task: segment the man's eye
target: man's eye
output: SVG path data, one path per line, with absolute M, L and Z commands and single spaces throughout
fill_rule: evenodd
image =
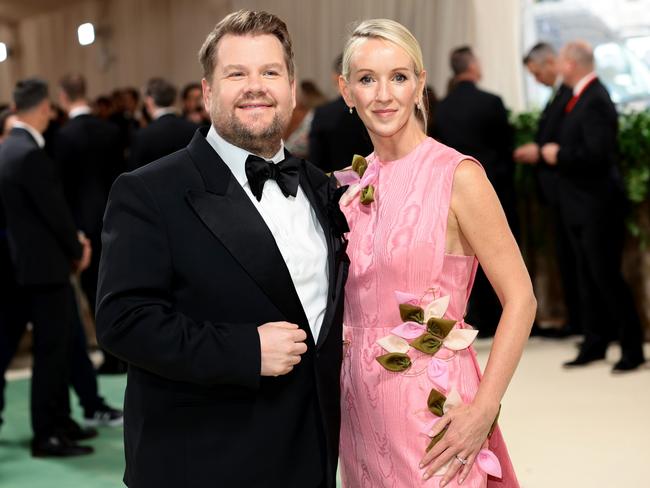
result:
M 232 72 L 228 74 L 229 79 L 230 78 L 236 78 L 244 76 L 245 75 L 241 72 Z
M 277 71 L 273 70 L 267 70 L 264 74 L 267 76 L 279 76 L 279 73 Z

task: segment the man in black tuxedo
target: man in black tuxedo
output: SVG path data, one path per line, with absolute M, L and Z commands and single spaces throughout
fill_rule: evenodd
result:
M 483 166 L 500 200 L 514 234 L 518 236 L 514 183 L 514 166 L 512 158 L 513 140 L 513 131 L 508 121 L 508 115 L 501 98 L 478 88 L 476 84 L 480 81 L 482 74 L 479 61 L 470 48 L 464 46 L 453 50 L 450 56 L 450 66 L 454 75 L 451 92 L 436 106 L 435 127 L 435 134 L 440 141 L 464 154 L 475 157 Z M 477 327 L 482 336 L 493 336 L 500 318 L 501 306 L 498 299 L 482 269 L 479 269 L 469 302 L 468 321 Z
M 642 329 L 631 292 L 621 273 L 621 263 L 625 230 L 624 224 L 625 198 L 617 166 L 618 115 L 607 91 L 594 72 L 593 50 L 587 43 L 575 41 L 568 44 L 561 50 L 559 63 L 565 84 L 572 89 L 572 96 L 565 105 L 557 135 L 557 141 L 544 144 L 541 149 L 541 156 L 545 164 L 557 167 L 559 207 L 575 254 L 581 302 L 581 313 L 585 329 L 585 340 L 577 357 L 572 361 L 565 363 L 566 367 L 582 366 L 603 358 L 613 331 L 618 335 L 622 351 L 621 359 L 614 365 L 613 372 L 626 372 L 637 368 L 644 362 Z
M 153 121 L 149 124 L 135 133 L 133 143 L 131 147 L 129 169 L 132 170 L 184 148 L 191 140 L 198 126 L 182 117 L 176 114 L 174 106 L 177 94 L 176 88 L 169 82 L 161 78 L 152 78 L 147 84 L 144 101 L 146 109 Z
M 94 252 L 88 269 L 81 276 L 80 282 L 93 314 L 95 309 L 99 263 L 101 252 L 101 235 L 102 221 L 110 188 L 117 175 L 124 171 L 124 160 L 120 130 L 115 124 L 101 119 L 93 114 L 86 97 L 87 88 L 85 78 L 79 74 L 69 74 L 60 79 L 59 103 L 68 114 L 69 120 L 58 132 L 55 140 L 54 155 L 61 172 L 65 195 L 77 226 L 89 239 Z M 109 373 L 125 373 L 125 365 L 105 352 L 104 361 L 99 371 Z M 81 396 L 91 398 L 97 396 L 89 394 Z
M 341 234 L 347 227 L 338 206 L 335 183 L 311 164 L 283 152 L 281 137 L 295 105 L 295 82 L 291 41 L 284 22 L 267 12 L 238 11 L 225 17 L 208 36 L 199 54 L 204 68 L 203 88 L 205 105 L 211 115 L 212 127 L 198 130 L 190 144 L 183 150 L 119 177 L 111 192 L 104 225 L 97 319 L 99 343 L 129 363 L 125 408 L 126 483 L 130 488 L 227 486 L 300 488 L 335 487 L 340 417 L 339 373 L 342 354 L 342 305 L 348 262 Z
M 44 142 L 42 134 L 49 123 L 50 109 L 47 85 L 39 79 L 28 79 L 18 83 L 14 91 L 14 101 L 17 119 L 0 152 L 0 195 L 6 214 L 8 239 L 15 276 L 26 317 L 33 325 L 33 361 L 31 413 L 33 431 L 32 452 L 33 456 L 68 456 L 92 453 L 92 448 L 78 445 L 70 436 L 76 435 L 71 429 L 67 410 L 69 373 L 68 359 L 74 298 L 70 282 L 70 272 L 84 270 L 90 262 L 91 246 L 87 238 L 78 233 L 65 201 L 63 191 L 54 163 L 43 150 Z
M 68 113 L 69 121 L 58 131 L 54 150 L 55 158 L 61 171 L 65 194 L 77 226 L 90 239 L 94 254 L 91 264 L 82 276 L 81 283 L 93 312 L 95 307 L 97 279 L 100 253 L 102 221 L 110 188 L 114 180 L 123 170 L 124 161 L 120 149 L 120 133 L 116 126 L 93 115 L 86 98 L 86 79 L 80 74 L 70 74 L 63 77 L 60 82 L 59 100 L 62 107 Z
M 555 248 L 567 314 L 567 322 L 560 330 L 544 330 L 543 335 L 561 338 L 582 333 L 582 326 L 580 314 L 580 302 L 575 264 L 576 260 L 559 207 L 558 188 L 558 172 L 557 167 L 541 163 L 540 148 L 548 142 L 556 142 L 565 107 L 572 95 L 572 89 L 564 84 L 558 70 L 557 54 L 551 45 L 542 42 L 535 45 L 524 58 L 523 63 L 538 82 L 552 89 L 552 94 L 540 116 L 535 141 L 518 147 L 514 153 L 514 158 L 517 163 L 535 165 L 537 180 L 542 202 L 548 206 L 554 224 L 555 238 Z
M 315 109 L 309 136 L 309 160 L 323 171 L 328 172 L 339 170 L 351 165 L 354 154 L 365 156 L 371 153 L 373 149 L 366 129 L 356 113 L 347 107 L 342 97 L 340 96 L 334 100 Z M 338 92 L 338 80 L 342 70 L 342 54 L 336 58 L 333 67 L 332 80 Z

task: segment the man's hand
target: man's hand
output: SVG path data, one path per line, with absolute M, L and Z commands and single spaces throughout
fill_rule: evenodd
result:
M 82 247 L 82 255 L 80 259 L 73 261 L 73 269 L 75 273 L 79 274 L 89 267 L 92 255 L 92 250 L 90 241 L 81 230 L 78 233 L 78 239 Z
M 542 156 L 547 164 L 554 166 L 557 165 L 557 155 L 559 151 L 560 147 L 557 143 L 546 143 L 541 149 Z
M 287 374 L 293 370 L 294 366 L 301 361 L 301 355 L 307 351 L 307 346 L 304 341 L 307 339 L 307 334 L 295 324 L 284 322 L 271 322 L 258 327 L 258 331 L 260 339 L 261 353 L 261 376 L 277 376 Z
M 537 164 L 539 160 L 539 146 L 535 143 L 528 143 L 519 147 L 514 151 L 513 156 L 514 160 L 518 163 L 525 164 Z

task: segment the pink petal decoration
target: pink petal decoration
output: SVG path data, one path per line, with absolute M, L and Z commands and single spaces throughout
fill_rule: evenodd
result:
M 408 293 L 399 291 L 395 291 L 394 294 L 398 304 L 407 304 L 418 305 L 419 301 L 419 297 L 413 294 Z
M 335 171 L 334 175 L 338 181 L 342 186 L 347 185 L 351 185 L 359 182 L 360 179 L 358 175 L 354 170 L 350 169 L 343 169 L 345 170 Z
M 450 296 L 448 295 L 433 301 L 425 307 L 424 312 L 424 322 L 427 323 L 428 319 L 433 317 L 438 318 L 442 318 L 446 312 L 450 302 Z
M 476 461 L 480 469 L 489 475 L 498 478 L 502 478 L 502 471 L 499 460 L 494 453 L 487 449 L 483 449 L 477 454 Z
M 430 441 L 431 438 L 429 434 L 436 424 L 441 418 L 442 417 L 436 417 L 434 416 L 431 420 L 431 414 L 427 409 L 428 416 L 428 420 L 424 425 L 421 430 L 420 429 L 419 435 L 425 437 Z
M 452 329 L 443 342 L 443 344 L 446 348 L 456 351 L 468 348 L 473 343 L 479 331 L 475 329 Z
M 359 182 L 359 187 L 364 188 L 369 185 L 371 185 L 377 180 L 377 176 L 379 176 L 379 165 L 375 160 L 369 164 L 363 176 Z
M 375 341 L 389 353 L 407 353 L 410 347 L 407 341 L 402 338 L 392 334 Z
M 339 203 L 340 206 L 345 206 L 349 204 L 353 200 L 356 198 L 360 190 L 359 184 L 352 184 L 348 189 L 341 197 Z
M 452 350 L 446 348 L 443 343 L 443 345 L 434 356 L 436 358 L 442 360 L 447 361 L 451 359 L 455 356 L 456 352 Z
M 447 395 L 445 402 L 443 406 L 443 412 L 446 413 L 451 409 L 455 408 L 463 403 L 460 395 L 457 390 L 453 389 Z
M 449 370 L 447 362 L 443 360 L 434 357 L 430 362 L 427 371 L 429 377 L 439 391 L 443 390 L 440 392 L 444 393 L 448 390 L 449 384 Z
M 406 322 L 392 329 L 391 332 L 393 334 L 407 340 L 411 340 L 416 338 L 422 335 L 426 330 L 425 326 L 422 325 L 415 322 Z

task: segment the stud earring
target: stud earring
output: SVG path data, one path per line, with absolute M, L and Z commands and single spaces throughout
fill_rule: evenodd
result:
M 353 114 L 354 109 L 352 108 L 354 107 L 349 107 L 349 113 L 352 114 Z

